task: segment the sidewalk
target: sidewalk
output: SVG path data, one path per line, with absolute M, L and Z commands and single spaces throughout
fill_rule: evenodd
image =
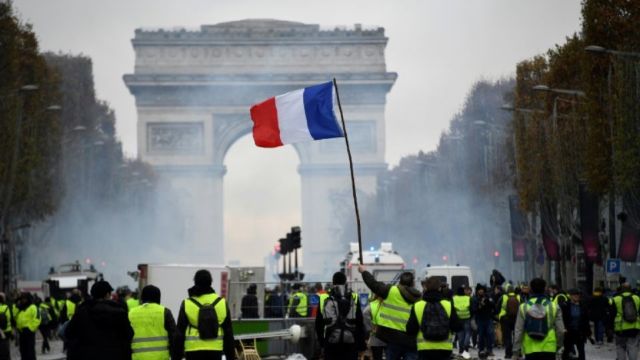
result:
M 51 352 L 46 354 L 45 355 L 41 354 L 42 344 L 42 339 L 38 336 L 36 343 L 36 356 L 38 360 L 62 360 L 66 358 L 66 355 L 62 352 L 63 346 L 62 341 L 56 340 L 50 341 Z M 19 349 L 15 345 L 15 343 L 12 343 L 11 350 L 11 356 L 12 360 L 20 359 Z

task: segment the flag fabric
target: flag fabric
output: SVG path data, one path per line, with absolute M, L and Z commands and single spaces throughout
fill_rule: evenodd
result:
M 560 261 L 560 249 L 557 236 L 559 232 L 557 213 L 557 203 L 553 200 L 546 199 L 542 201 L 540 214 L 541 218 L 541 234 L 544 248 L 548 259 L 552 261 Z
M 520 209 L 517 196 L 512 194 L 509 198 L 510 220 L 512 244 L 512 258 L 514 262 L 519 261 L 525 261 L 527 258 L 527 240 L 526 242 L 528 223 L 526 217 Z
M 579 189 L 580 216 L 581 228 L 581 234 L 584 250 L 585 257 L 588 262 L 594 262 L 598 261 L 600 256 L 599 247 L 599 233 L 600 229 L 599 216 L 599 201 L 596 195 L 588 190 L 584 184 L 580 184 Z
M 328 82 L 290 92 L 270 98 L 258 104 L 253 105 L 250 110 L 251 118 L 254 124 L 253 133 L 255 144 L 260 147 L 276 147 L 288 144 L 332 138 L 343 137 L 343 132 L 338 123 L 335 111 L 336 98 L 333 83 Z

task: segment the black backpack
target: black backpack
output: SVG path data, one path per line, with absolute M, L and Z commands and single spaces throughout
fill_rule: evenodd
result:
M 633 300 L 633 296 L 629 295 L 630 296 L 623 296 L 621 305 L 622 309 L 622 317 L 625 322 L 630 322 L 632 323 L 637 321 L 638 317 L 638 312 L 635 301 Z
M 450 333 L 450 318 L 440 301 L 434 302 L 427 302 L 424 309 L 421 325 L 421 329 L 424 339 L 428 341 L 444 341 L 449 339 Z
M 218 297 L 212 304 L 202 304 L 193 298 L 187 299 L 192 302 L 199 308 L 198 317 L 198 325 L 197 327 L 199 334 L 200 339 L 204 340 L 208 340 L 215 339 L 218 337 L 219 326 L 217 312 L 215 311 L 215 307 L 222 299 L 222 297 Z

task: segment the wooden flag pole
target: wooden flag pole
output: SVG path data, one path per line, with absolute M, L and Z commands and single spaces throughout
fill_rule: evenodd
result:
M 349 144 L 347 131 L 341 105 L 337 83 L 335 78 L 333 78 L 333 83 L 336 94 L 337 101 L 341 119 L 349 162 L 350 174 L 351 177 L 352 191 L 354 203 L 356 219 L 359 254 L 359 263 L 363 264 L 362 246 L 361 229 L 361 225 L 358 205 L 355 182 L 354 171 L 352 157 Z

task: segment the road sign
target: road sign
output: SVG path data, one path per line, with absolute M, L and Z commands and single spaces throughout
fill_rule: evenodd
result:
M 619 274 L 621 269 L 621 260 L 619 259 L 608 259 L 606 263 L 606 267 L 607 273 L 612 274 Z

